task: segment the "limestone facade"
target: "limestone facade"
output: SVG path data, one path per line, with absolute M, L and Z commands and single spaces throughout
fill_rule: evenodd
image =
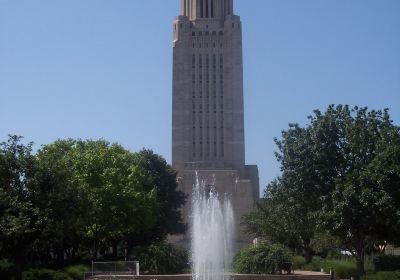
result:
M 233 14 L 233 0 L 181 0 L 181 14 L 174 19 L 173 26 L 173 85 L 172 166 L 178 171 L 179 183 L 180 188 L 190 196 L 195 179 L 195 171 L 199 174 L 200 179 L 210 184 L 214 181 L 217 192 L 228 194 L 232 199 L 238 230 L 240 217 L 251 209 L 255 200 L 259 197 L 258 166 L 245 166 L 244 112 L 243 99 L 242 25 L 239 16 Z M 185 221 L 189 222 L 190 206 L 186 205 L 183 214 Z M 237 230 L 237 241 L 244 241 L 248 238 Z

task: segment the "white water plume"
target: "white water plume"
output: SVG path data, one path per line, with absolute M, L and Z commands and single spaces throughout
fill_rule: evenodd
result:
M 196 175 L 196 183 L 193 190 L 192 209 L 192 266 L 193 280 L 222 280 L 226 279 L 226 275 L 229 270 L 232 258 L 232 250 L 233 230 L 234 220 L 232 206 L 230 200 L 226 194 L 220 198 L 213 185 L 207 187 L 204 182 L 200 182 Z

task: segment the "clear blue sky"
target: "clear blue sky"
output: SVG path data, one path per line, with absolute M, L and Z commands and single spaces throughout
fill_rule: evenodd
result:
M 38 146 L 52 142 L 59 138 L 101 138 L 120 143 L 134 152 L 146 146 L 171 161 L 171 135 L 172 19 L 179 11 L 179 0 L 0 0 L 0 141 L 6 140 L 8 133 L 21 135 Z M 306 123 L 306 118 L 315 108 L 324 109 L 331 103 L 365 106 L 376 109 L 388 107 L 395 122 L 400 125 L 400 0 L 235 0 L 235 12 L 242 17 L 244 36 L 245 88 L 245 110 L 247 163 L 259 165 L 262 187 L 279 174 L 279 167 L 273 154 L 276 149 L 273 140 L 291 122 Z

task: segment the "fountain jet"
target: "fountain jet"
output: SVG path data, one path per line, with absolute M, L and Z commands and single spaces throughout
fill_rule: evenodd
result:
M 229 198 L 226 194 L 221 197 L 217 193 L 213 184 L 208 187 L 204 182 L 199 182 L 198 176 L 196 176 L 196 184 L 194 185 L 192 203 L 192 213 L 191 217 L 192 221 L 192 280 L 222 280 L 227 279 L 227 272 L 229 272 L 232 256 L 232 247 L 234 220 L 232 206 Z

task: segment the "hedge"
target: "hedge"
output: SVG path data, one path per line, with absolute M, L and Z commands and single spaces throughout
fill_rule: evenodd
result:
M 70 277 L 67 273 L 59 271 L 55 271 L 50 269 L 32 269 L 28 271 L 23 273 L 23 280 L 74 280 L 74 279 Z
M 13 265 L 12 263 L 5 259 L 0 259 L 0 279 L 10 279 L 11 277 Z
M 382 272 L 378 272 L 375 274 L 367 275 L 362 278 L 362 280 L 400 280 L 400 271 L 386 271 Z
M 174 274 L 181 273 L 188 268 L 188 252 L 183 248 L 178 246 L 174 246 L 169 244 L 160 243 L 156 243 L 144 248 L 140 249 L 138 253 L 139 260 L 140 264 L 140 270 L 145 274 Z
M 242 250 L 238 252 L 233 261 L 233 268 L 235 272 L 243 274 L 273 274 L 280 273 L 282 270 L 290 273 L 292 269 L 292 258 L 291 254 L 288 249 L 282 246 L 277 244 L 271 245 L 263 243 L 256 247 L 251 246 Z
M 63 269 L 62 271 L 66 273 L 74 280 L 82 280 L 83 278 L 84 273 L 90 271 L 90 269 L 88 266 L 84 265 L 71 265 L 73 266 L 69 266 Z
M 334 271 L 335 275 L 341 278 L 350 278 L 356 276 L 357 273 L 356 266 L 355 262 L 351 261 L 339 260 L 329 260 L 317 259 L 310 262 L 312 263 L 307 264 L 302 268 L 306 270 L 319 271 L 321 270 L 321 267 L 325 272 L 330 273 L 328 272 L 332 269 Z
M 384 255 L 379 255 L 381 256 L 376 256 L 373 261 L 375 266 L 375 270 L 378 271 L 389 271 L 400 270 L 400 256 Z
M 306 265 L 306 261 L 304 257 L 302 256 L 300 256 L 296 255 L 298 256 L 293 256 L 292 259 L 293 266 L 293 270 L 301 269 Z

